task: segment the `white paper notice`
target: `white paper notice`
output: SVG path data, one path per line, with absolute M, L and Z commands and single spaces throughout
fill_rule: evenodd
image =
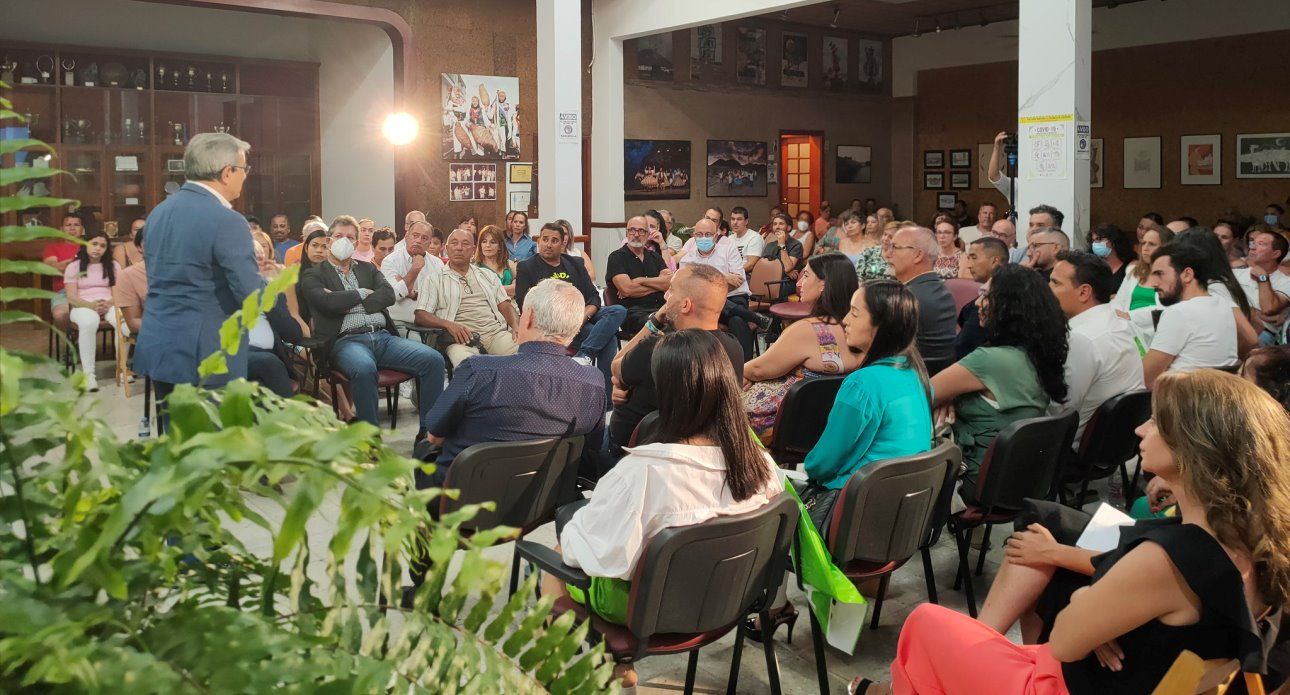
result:
M 1114 549 L 1118 546 L 1120 538 L 1120 527 L 1134 523 L 1133 519 L 1123 512 L 1103 502 L 1098 508 L 1076 543 L 1076 547 L 1099 552 L 1106 552 Z
M 1028 124 L 1026 136 L 1028 140 L 1030 157 L 1022 168 L 1028 179 L 1063 179 L 1068 177 L 1067 146 L 1069 122 L 1044 122 Z

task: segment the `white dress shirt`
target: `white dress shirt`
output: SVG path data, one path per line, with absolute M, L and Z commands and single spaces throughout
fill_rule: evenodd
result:
M 403 279 L 411 270 L 412 256 L 406 251 L 406 246 L 400 247 L 396 245 L 395 249 L 383 260 L 380 269 L 394 291 L 396 302 L 388 311 L 392 319 L 409 323 L 413 322 L 416 305 L 416 300 L 409 297 L 417 288 L 409 287 Z M 424 267 L 421 272 L 421 276 L 436 273 L 443 268 L 444 264 L 439 258 L 426 253 Z
M 232 204 L 221 194 L 212 187 L 202 182 L 189 180 L 188 182 L 201 187 L 209 192 L 216 197 L 217 200 L 225 207 L 232 210 Z
M 1077 443 L 1089 419 L 1101 404 L 1113 397 L 1129 391 L 1144 388 L 1144 378 L 1142 360 L 1135 341 L 1135 333 L 1132 323 L 1118 314 L 1115 307 L 1109 304 L 1100 304 L 1069 319 L 1069 349 L 1064 371 L 1069 389 L 1068 398 L 1063 406 L 1073 406 L 1079 410 L 1079 425 L 1076 436 Z
M 697 524 L 718 516 L 742 514 L 758 509 L 782 491 L 783 484 L 774 472 L 774 463 L 768 455 L 762 455 L 770 477 L 764 488 L 741 502 L 734 501 L 726 481 L 726 468 L 720 447 L 658 443 L 626 449 L 628 455 L 617 463 L 597 484 L 588 504 L 576 512 L 563 530 L 559 539 L 563 561 L 595 577 L 630 579 L 645 542 L 662 529 Z
M 728 292 L 728 296 L 743 295 L 749 295 L 750 292 L 744 267 L 744 260 L 737 244 L 728 237 L 721 237 L 717 239 L 712 252 L 706 256 L 701 255 L 697 249 L 696 241 L 692 238 L 685 243 L 682 253 L 677 259 L 678 267 L 688 264 L 696 264 L 707 265 L 715 268 L 725 275 L 736 274 L 743 278 L 742 284 Z

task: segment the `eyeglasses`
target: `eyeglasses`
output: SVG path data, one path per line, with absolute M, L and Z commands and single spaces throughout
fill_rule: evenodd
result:
M 914 246 L 904 245 L 900 245 L 892 243 L 888 245 L 891 250 L 915 250 L 918 248 Z
M 1044 246 L 1049 245 L 1059 245 L 1059 242 L 1037 242 L 1029 244 L 1029 246 L 1036 247 Z
M 252 170 L 250 165 L 241 166 L 243 165 L 229 165 L 229 168 L 236 169 L 240 169 L 244 171 L 245 175 L 249 176 Z
M 626 231 L 629 235 L 633 234 L 638 235 L 644 235 L 649 233 L 649 230 L 645 228 L 633 227 L 629 227 Z

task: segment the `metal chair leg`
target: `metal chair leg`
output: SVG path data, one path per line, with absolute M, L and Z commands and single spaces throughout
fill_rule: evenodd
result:
M 774 643 L 773 634 L 762 640 L 767 667 L 768 679 L 771 689 L 772 695 L 781 695 L 782 691 L 780 681 L 778 664 L 774 649 Z M 761 625 L 768 626 L 773 624 L 768 609 L 763 609 L 759 614 Z
M 969 535 L 964 531 L 958 531 L 956 535 L 959 553 L 958 581 L 960 582 L 968 602 L 970 617 L 977 618 L 977 612 L 969 556 Z
M 982 576 L 985 562 L 985 557 L 987 552 L 990 548 L 990 543 L 992 524 L 986 524 L 984 533 L 982 538 L 982 542 L 975 571 L 976 576 Z
M 515 545 L 513 549 L 511 572 L 508 596 L 513 596 L 518 588 L 520 561 L 520 557 L 518 553 L 518 545 Z
M 938 604 L 938 598 L 936 590 L 935 579 L 931 560 L 929 547 L 923 546 L 921 549 L 921 554 L 925 579 L 927 587 L 928 601 L 933 604 Z
M 685 695 L 692 695 L 694 691 L 694 685 L 697 671 L 698 659 L 700 650 L 697 648 L 690 652 L 688 661 L 684 691 Z
M 871 618 L 870 629 L 877 629 L 879 625 L 881 610 L 884 599 L 887 592 L 892 572 L 884 575 L 881 579 L 877 598 L 874 604 L 873 614 Z
M 744 629 L 742 620 L 736 628 L 736 639 L 732 656 L 729 677 L 728 675 L 727 695 L 735 695 L 737 687 L 742 651 L 744 640 Z
M 809 615 L 811 626 L 813 646 L 815 656 L 817 677 L 821 695 L 827 695 L 830 691 L 828 680 L 825 646 L 825 636 L 809 601 L 805 609 Z

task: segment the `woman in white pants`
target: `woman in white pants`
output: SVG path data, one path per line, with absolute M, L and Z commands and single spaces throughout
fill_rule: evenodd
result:
M 109 254 L 109 242 L 105 233 L 97 231 L 87 235 L 84 246 L 79 250 L 76 259 L 67 266 L 64 277 L 68 300 L 71 306 L 70 320 L 78 329 L 78 350 L 82 368 L 88 378 L 88 386 L 91 391 L 98 391 L 95 375 L 96 352 L 96 337 L 100 322 L 112 312 L 112 288 L 121 269 Z M 109 319 L 107 323 L 116 331 L 115 321 Z

